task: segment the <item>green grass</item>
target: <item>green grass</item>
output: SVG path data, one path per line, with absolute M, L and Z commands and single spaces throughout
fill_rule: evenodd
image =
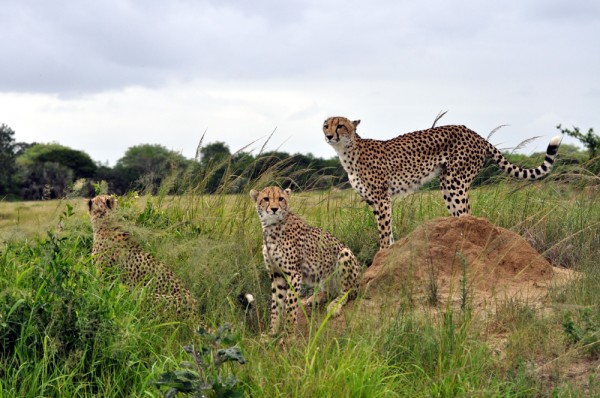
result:
M 580 276 L 566 285 L 553 287 L 541 305 L 510 299 L 497 301 L 495 310 L 483 314 L 445 304 L 424 309 L 414 304 L 375 319 L 358 312 L 344 330 L 333 328 L 321 310 L 313 315 L 309 331 L 289 341 L 283 349 L 278 342 L 259 337 L 266 325 L 249 323 L 234 302 L 240 290 L 255 293 L 260 319 L 266 320 L 271 287 L 262 261 L 260 224 L 248 195 L 129 196 L 120 200 L 119 215 L 122 223 L 146 249 L 171 266 L 198 299 L 202 321 L 215 327 L 229 321 L 241 335 L 240 345 L 248 363 L 228 365 L 226 371 L 236 375 L 242 394 L 255 397 L 420 397 L 487 396 L 492 397 L 599 396 L 600 270 L 600 207 L 597 188 L 576 189 L 562 183 L 547 181 L 526 185 L 501 183 L 471 191 L 473 213 L 522 235 L 555 264 L 579 270 Z M 192 325 L 179 324 L 155 309 L 143 290 L 133 292 L 97 274 L 90 260 L 92 232 L 83 199 L 0 204 L 0 397 L 124 397 L 157 397 L 165 394 L 153 385 L 161 373 L 178 368 L 181 362 L 190 360 L 181 348 L 192 340 Z M 366 267 L 377 251 L 377 230 L 371 211 L 352 191 L 333 191 L 294 193 L 291 200 L 292 209 L 312 224 L 324 227 L 347 244 Z M 448 216 L 439 191 L 424 191 L 395 202 L 393 225 L 397 240 L 427 220 Z M 582 377 L 575 378 L 568 370 L 580 363 L 590 364 Z M 410 289 L 398 294 L 411 295 Z

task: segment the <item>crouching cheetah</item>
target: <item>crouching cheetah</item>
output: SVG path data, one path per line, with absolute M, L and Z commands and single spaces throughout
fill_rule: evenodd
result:
M 334 316 L 340 315 L 341 307 L 350 299 L 355 297 L 358 286 L 359 265 L 353 253 L 331 234 L 316 227 L 311 226 L 288 210 L 288 204 L 291 191 L 272 186 L 259 191 L 251 190 L 250 195 L 254 202 L 263 229 L 263 257 L 271 280 L 272 296 L 269 333 L 273 335 L 277 334 L 285 316 L 287 332 L 296 323 L 298 307 L 297 299 L 301 284 L 322 286 L 331 297 L 335 297 L 326 309 Z M 309 304 L 319 299 L 312 295 L 304 304 Z
M 128 233 L 120 229 L 111 215 L 116 205 L 116 198 L 106 195 L 100 195 L 88 201 L 88 207 L 93 229 L 93 244 L 92 253 L 94 264 L 102 270 L 118 273 L 125 284 L 132 288 L 142 284 L 152 283 L 154 298 L 175 306 L 178 314 L 191 315 L 195 313 L 195 302 L 188 289 L 184 287 L 172 271 L 157 259 L 148 253 L 137 243 L 133 241 Z
M 546 152 L 545 160 L 538 168 L 524 169 L 510 163 L 497 148 L 465 126 L 445 126 L 408 133 L 386 141 L 363 139 L 355 132 L 360 120 L 352 121 L 344 117 L 332 117 L 325 120 L 323 127 L 326 140 L 336 151 L 352 186 L 363 199 L 371 206 L 377 222 L 379 231 L 379 249 L 388 248 L 394 242 L 391 225 L 392 197 L 410 193 L 439 174 L 441 190 L 448 210 L 452 216 L 460 216 L 470 214 L 469 191 L 471 183 L 484 164 L 486 158 L 493 160 L 500 168 L 514 178 L 534 180 L 545 177 L 551 170 L 562 136 L 556 136 L 552 138 Z

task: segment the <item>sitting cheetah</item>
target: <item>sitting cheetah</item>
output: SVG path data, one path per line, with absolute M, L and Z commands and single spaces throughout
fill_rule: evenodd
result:
M 337 239 L 327 232 L 311 226 L 288 210 L 288 203 L 291 191 L 272 186 L 259 191 L 251 190 L 250 195 L 254 202 L 263 229 L 263 257 L 271 280 L 272 294 L 270 325 L 270 335 L 278 334 L 284 315 L 286 315 L 286 329 L 290 329 L 296 323 L 298 306 L 297 297 L 302 284 L 322 286 L 334 299 L 328 306 L 328 311 L 334 316 L 339 315 L 342 307 L 348 299 L 355 297 L 358 286 L 359 265 L 353 253 Z M 312 295 L 304 304 L 319 300 Z
M 95 264 L 101 269 L 118 271 L 123 282 L 132 288 L 142 283 L 149 283 L 152 278 L 155 298 L 174 304 L 178 314 L 195 314 L 195 302 L 188 289 L 184 287 L 172 271 L 157 259 L 143 250 L 142 246 L 131 240 L 130 234 L 117 227 L 111 214 L 116 205 L 116 198 L 106 195 L 101 195 L 87 201 L 93 229 L 93 244 L 92 255 Z M 121 268 L 116 270 L 113 266 Z
M 388 248 L 394 242 L 391 227 L 392 196 L 409 194 L 440 173 L 440 185 L 447 208 L 453 217 L 470 214 L 470 209 L 468 193 L 473 180 L 483 165 L 486 158 L 490 158 L 504 171 L 514 178 L 535 180 L 542 178 L 550 172 L 561 140 L 561 135 L 552 138 L 546 152 L 546 157 L 542 165 L 533 169 L 524 169 L 510 163 L 497 148 L 465 126 L 445 126 L 408 133 L 386 141 L 359 138 L 355 130 L 361 120 L 351 121 L 344 117 L 332 117 L 325 120 L 323 128 L 326 140 L 336 151 L 352 186 L 363 199 L 371 206 L 377 222 L 379 231 L 379 249 Z

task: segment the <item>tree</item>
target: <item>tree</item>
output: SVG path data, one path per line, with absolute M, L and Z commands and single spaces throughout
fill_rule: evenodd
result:
M 136 186 L 141 189 L 150 189 L 154 194 L 167 176 L 178 176 L 191 162 L 177 152 L 172 151 L 161 145 L 155 144 L 142 144 L 136 146 L 130 147 L 126 152 L 123 157 L 118 160 L 115 166 L 114 171 L 119 183 L 118 189 L 125 191 Z
M 593 128 L 589 128 L 588 132 L 585 134 L 581 133 L 579 128 L 574 126 L 572 130 L 564 128 L 563 129 L 560 123 L 556 128 L 562 132 L 560 133 L 566 134 L 579 140 L 589 152 L 589 158 L 590 160 L 596 157 L 600 148 L 600 136 L 594 134 Z
M 56 143 L 48 144 L 36 144 L 26 148 L 19 157 L 19 164 L 23 166 L 30 166 L 37 163 L 56 163 L 66 167 L 73 171 L 74 178 L 90 178 L 94 176 L 97 167 L 89 155 L 85 152 L 69 148 Z
M 72 185 L 75 179 L 94 177 L 97 167 L 88 154 L 82 151 L 72 149 L 56 143 L 49 144 L 20 145 L 16 146 L 21 152 L 16 158 L 21 189 L 21 196 L 26 199 L 36 200 L 58 198 L 64 196 L 68 187 Z
M 200 166 L 195 174 L 197 184 L 204 192 L 211 193 L 219 191 L 234 193 L 242 192 L 250 184 L 280 184 L 284 186 L 291 186 L 297 189 L 324 189 L 334 186 L 338 186 L 348 181 L 346 173 L 337 157 L 329 159 L 316 158 L 311 154 L 298 154 L 291 155 L 287 152 L 275 151 L 262 152 L 256 156 L 246 152 L 238 152 L 231 154 L 227 145 L 222 142 L 215 142 L 207 145 L 199 151 Z
M 0 194 L 4 195 L 10 193 L 13 188 L 13 177 L 15 169 L 15 146 L 14 131 L 8 126 L 3 123 L 0 127 Z
M 31 144 L 19 142 L 15 142 L 14 136 L 15 132 L 10 127 L 3 123 L 0 127 L 0 195 L 14 195 L 18 193 L 18 181 L 17 172 L 18 168 L 16 162 L 17 157 L 21 155 L 23 151 L 34 144 Z
M 22 181 L 20 194 L 22 198 L 29 200 L 56 199 L 64 196 L 67 190 L 74 180 L 74 172 L 69 168 L 56 162 L 40 162 L 28 167 L 25 175 Z
M 230 150 L 228 146 L 223 142 L 215 142 L 211 143 L 200 149 L 200 155 L 201 155 L 199 160 L 201 163 L 206 165 L 218 163 L 231 156 Z
M 223 142 L 213 142 L 200 149 L 200 155 L 199 159 L 200 163 L 200 169 L 198 175 L 199 179 L 204 186 L 204 190 L 210 193 L 214 193 L 222 186 L 229 181 L 224 181 L 231 159 L 231 155 L 229 147 Z

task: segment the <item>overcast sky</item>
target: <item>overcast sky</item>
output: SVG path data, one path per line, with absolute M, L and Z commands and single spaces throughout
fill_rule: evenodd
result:
M 116 0 L 91 1 L 0 0 L 0 121 L 15 130 L 17 142 L 55 142 L 88 152 L 94 160 L 114 164 L 130 146 L 144 143 L 161 144 L 192 159 L 200 136 L 206 130 L 205 142 L 225 141 L 234 151 L 276 130 L 268 148 L 331 157 L 336 154 L 323 139 L 321 127 L 326 116 L 339 115 L 362 120 L 359 131 L 363 137 L 385 139 L 407 132 L 429 127 L 439 111 L 450 111 L 439 124 L 465 124 L 485 137 L 499 124 L 510 124 L 494 135 L 492 142 L 503 148 L 513 146 L 523 139 L 538 135 L 543 137 L 527 147 L 524 152 L 543 151 L 558 125 L 600 128 L 600 2 L 591 0 L 451 1 L 336 0 L 332 1 L 237 0 L 142 1 Z

